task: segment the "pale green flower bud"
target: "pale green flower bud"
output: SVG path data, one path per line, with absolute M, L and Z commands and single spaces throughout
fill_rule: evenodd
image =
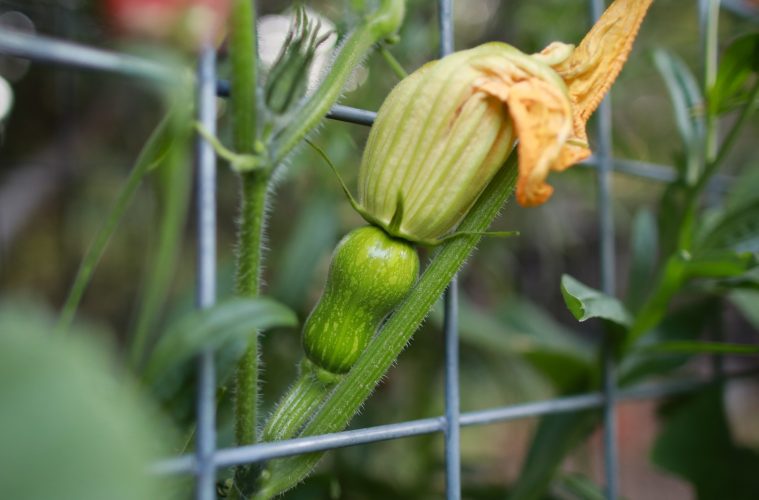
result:
M 550 132 L 557 137 L 549 158 L 539 160 L 544 163 L 554 161 L 571 132 L 571 114 L 564 84 L 551 68 L 505 44 L 491 43 L 469 50 L 458 52 L 422 67 L 396 86 L 383 104 L 370 134 L 359 172 L 358 198 L 365 216 L 394 235 L 414 241 L 437 241 L 456 227 L 504 162 L 511 150 L 519 127 L 534 128 L 529 119 L 517 120 L 520 109 L 531 106 L 530 113 L 559 122 Z

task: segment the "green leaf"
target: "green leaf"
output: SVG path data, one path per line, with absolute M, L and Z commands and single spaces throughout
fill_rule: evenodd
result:
M 659 49 L 654 52 L 654 61 L 667 87 L 674 108 L 676 125 L 682 139 L 686 156 L 685 171 L 680 173 L 688 184 L 695 183 L 702 168 L 703 162 L 703 149 L 702 145 L 705 129 L 703 107 L 703 98 L 696 79 L 682 60 L 672 53 Z
M 757 265 L 757 259 L 755 255 L 747 252 L 739 253 L 731 251 L 709 251 L 691 257 L 686 255 L 683 259 L 682 266 L 685 278 L 730 278 L 742 275 Z
M 586 286 L 572 277 L 566 274 L 562 276 L 561 289 L 567 307 L 577 320 L 581 322 L 591 318 L 599 318 L 607 320 L 624 327 L 629 327 L 632 322 L 631 316 L 620 301 L 597 290 Z
M 714 342 L 694 341 L 670 341 L 646 345 L 642 350 L 652 353 L 662 353 L 666 354 L 670 353 L 693 354 L 713 353 L 728 354 L 739 354 L 750 355 L 759 353 L 759 346 L 754 345 Z
M 631 250 L 632 260 L 629 275 L 629 284 L 626 299 L 626 303 L 631 311 L 637 311 L 642 305 L 654 279 L 657 264 L 658 244 L 657 221 L 649 210 L 643 209 L 637 213 L 633 222 Z
M 759 37 L 759 33 L 752 33 L 738 38 L 732 42 L 722 55 L 715 84 L 710 94 L 710 106 L 715 114 L 728 110 L 732 107 L 730 103 L 740 96 L 741 91 L 751 73 L 759 71 Z
M 134 500 L 172 498 L 162 479 L 146 473 L 146 468 L 151 461 L 169 453 L 174 437 L 159 414 L 137 392 L 128 374 L 115 372 L 117 364 L 110 351 L 97 342 L 90 329 L 77 324 L 71 326 L 71 336 L 51 336 L 53 315 L 36 305 L 0 302 L 0 444 L 0 495 L 4 498 L 74 500 Z
M 652 461 L 660 467 L 687 480 L 693 485 L 697 498 L 701 500 L 744 500 L 755 499 L 759 486 L 759 455 L 754 451 L 737 446 L 732 439 L 723 406 L 723 387 L 718 385 L 705 391 L 687 396 L 663 411 L 664 426 L 655 443 L 652 454 Z
M 292 327 L 297 325 L 297 318 L 291 310 L 271 299 L 260 297 L 258 298 L 235 298 L 220 303 L 210 308 L 196 311 L 182 318 L 172 325 L 159 340 L 149 358 L 144 371 L 144 381 L 149 384 L 155 384 L 162 378 L 184 363 L 188 362 L 205 349 L 219 349 L 237 340 L 246 339 L 254 332 L 275 327 Z

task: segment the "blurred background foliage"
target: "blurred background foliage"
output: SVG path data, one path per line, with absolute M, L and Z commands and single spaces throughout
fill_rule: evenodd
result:
M 0 296 L 23 298 L 57 309 L 63 303 L 80 261 L 145 140 L 162 116 L 162 101 L 139 82 L 104 74 L 33 64 L 0 55 L 0 74 L 12 84 L 15 103 L 2 125 L 0 156 Z M 603 332 L 600 323 L 578 324 L 564 306 L 559 283 L 564 272 L 596 288 L 600 284 L 595 176 L 590 168 L 581 165 L 550 179 L 557 189 L 550 203 L 531 210 L 510 203 L 496 224 L 497 229 L 521 231 L 520 238 L 484 240 L 462 274 L 461 355 L 462 407 L 464 411 L 541 399 L 583 390 Z M 655 403 L 623 404 L 620 409 L 621 494 L 633 498 L 715 498 L 712 484 L 702 485 L 724 459 L 713 484 L 732 484 L 735 475 L 756 481 L 727 463 L 757 463 L 759 387 L 754 381 L 730 382 L 723 392 L 705 393 L 664 406 L 659 420 Z M 308 147 L 302 147 L 290 160 L 270 205 L 264 293 L 292 308 L 302 323 L 321 290 L 332 249 L 342 235 L 363 222 L 351 209 L 329 169 Z M 656 0 L 644 25 L 633 53 L 612 92 L 614 157 L 674 166 L 682 150 L 667 89 L 654 63 L 653 50 L 663 48 L 678 55 L 696 76 L 701 72 L 697 1 Z M 439 498 L 443 492 L 442 436 L 434 435 L 331 452 L 317 476 L 287 498 Z M 137 193 L 94 276 L 79 312 L 124 352 L 158 237 L 162 183 L 152 178 Z M 589 26 L 586 0 L 463 0 L 455 2 L 456 48 L 466 48 L 491 40 L 505 41 L 527 52 L 538 51 L 553 40 L 578 41 Z M 437 415 L 442 412 L 442 364 L 441 311 L 436 310 L 353 425 L 366 426 Z M 463 430 L 462 437 L 465 498 L 502 498 L 520 471 L 535 422 L 528 420 Z M 91 45 L 137 51 L 114 36 L 97 2 L 83 0 L 37 1 L 1 0 L 0 22 Z M 757 343 L 759 292 L 745 290 L 703 303 L 697 293 L 676 302 L 679 312 L 660 328 L 703 328 L 706 339 L 720 331 L 728 341 Z M 618 294 L 624 295 L 631 264 L 635 215 L 645 208 L 656 215 L 665 184 L 617 173 L 614 178 Z M 392 53 L 409 72 L 436 57 L 438 40 L 435 2 L 409 0 L 406 21 Z M 264 334 L 264 408 L 271 406 L 293 375 L 300 350 L 298 328 L 279 328 Z M 549 494 L 557 498 L 591 498 L 602 473 L 599 437 L 594 435 L 564 460 L 562 473 Z M 349 186 L 354 186 L 367 128 L 328 120 L 312 138 L 337 166 Z M 220 298 L 231 296 L 238 187 L 234 174 L 221 167 L 219 179 L 219 236 Z M 155 334 L 192 308 L 195 264 L 194 222 L 190 216 L 174 266 L 176 273 Z M 346 91 L 342 103 L 375 111 L 397 80 L 382 57 L 374 53 L 354 75 L 355 90 Z M 732 152 L 722 173 L 736 177 L 759 167 L 755 144 L 759 123 L 754 116 Z M 723 47 L 740 34 L 756 31 L 756 20 L 726 12 L 721 16 L 719 44 Z M 346 2 L 310 1 L 308 7 L 333 22 L 339 37 L 351 24 Z M 712 368 L 706 357 L 658 360 L 684 374 L 705 374 Z M 220 446 L 232 443 L 229 397 L 220 396 Z M 189 426 L 192 393 L 187 389 L 172 406 L 175 420 Z M 261 38 L 283 36 L 288 25 L 270 17 Z M 259 1 L 261 16 L 283 14 L 282 1 Z M 756 367 L 755 358 L 724 358 L 729 368 Z M 708 447 L 683 451 L 694 435 L 708 436 Z M 711 190 L 707 201 L 718 205 L 726 189 Z M 745 176 L 739 185 L 759 189 L 759 178 Z M 656 467 L 647 460 L 660 426 L 663 432 L 652 451 Z M 722 498 L 750 498 L 736 491 Z M 221 125 L 229 118 L 222 100 Z M 226 72 L 222 49 L 220 72 Z M 711 457 L 699 463 L 694 455 Z

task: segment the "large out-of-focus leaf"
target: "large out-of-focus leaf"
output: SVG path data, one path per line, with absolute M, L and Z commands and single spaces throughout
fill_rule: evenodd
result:
M 715 114 L 731 109 L 736 101 L 740 101 L 741 97 L 745 97 L 741 91 L 751 73 L 759 71 L 759 33 L 752 33 L 738 38 L 731 43 L 722 55 L 715 84 L 710 95 L 710 106 Z
M 691 185 L 696 182 L 703 165 L 702 147 L 705 127 L 704 123 L 703 98 L 697 80 L 682 60 L 675 55 L 667 51 L 659 49 L 654 52 L 654 61 L 666 84 L 674 110 L 676 125 L 684 146 L 686 160 L 685 169 L 681 174 L 686 183 Z
M 314 196 L 305 203 L 291 234 L 285 246 L 272 289 L 272 296 L 295 309 L 300 309 L 304 302 L 308 286 L 320 259 L 333 248 L 337 237 L 337 219 L 335 212 L 334 203 L 321 196 Z
M 599 421 L 598 412 L 592 411 L 581 411 L 562 414 L 554 414 L 542 418 L 533 438 L 530 449 L 523 465 L 518 479 L 508 498 L 512 500 L 532 500 L 544 498 L 545 493 L 553 480 L 557 469 L 568 452 L 581 443 Z
M 665 424 L 654 445 L 652 459 L 656 465 L 691 482 L 699 500 L 754 500 L 759 490 L 759 455 L 754 451 L 737 446 L 732 440 L 723 407 L 721 385 L 706 390 L 689 396 L 665 409 L 663 416 Z
M 581 322 L 593 318 L 598 318 L 610 321 L 624 327 L 629 327 L 632 321 L 630 314 L 619 300 L 583 284 L 567 274 L 562 275 L 561 290 L 567 307 L 576 319 Z
M 46 312 L 30 305 L 0 303 L 0 469 L 0 497 L 10 499 L 41 500 L 136 500 L 170 498 L 159 477 L 146 473 L 151 460 L 169 453 L 173 437 L 159 417 L 137 393 L 125 374 L 114 372 L 115 361 L 108 351 L 77 325 L 70 327 L 76 335 L 52 336 L 53 320 Z
M 637 213 L 633 222 L 631 243 L 632 247 L 631 251 L 632 259 L 629 275 L 629 285 L 626 299 L 626 303 L 630 310 L 635 311 L 639 309 L 652 285 L 656 269 L 658 250 L 658 236 L 656 219 L 650 211 L 644 209 Z
M 274 327 L 297 326 L 297 316 L 288 308 L 268 298 L 235 298 L 220 303 L 210 308 L 196 311 L 182 318 L 167 329 L 154 348 L 145 366 L 144 379 L 148 384 L 154 384 L 167 375 L 172 375 L 176 368 L 192 359 L 205 349 L 219 349 L 242 338 L 246 339 L 253 332 L 265 330 Z M 161 394 L 173 390 L 172 384 L 164 381 L 160 388 Z

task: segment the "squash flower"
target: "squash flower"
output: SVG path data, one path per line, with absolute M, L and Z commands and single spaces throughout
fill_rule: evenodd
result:
M 554 189 L 545 180 L 551 171 L 561 171 L 591 155 L 585 129 L 587 121 L 620 72 L 652 0 L 615 0 L 578 46 L 555 42 L 538 54 L 528 55 L 504 43 L 488 43 L 472 49 L 461 51 L 425 65 L 398 84 L 391 92 L 381 107 L 366 146 L 359 171 L 358 209 L 368 221 L 381 227 L 391 235 L 419 243 L 437 243 L 458 225 L 517 144 L 518 164 L 517 201 L 524 206 L 536 206 L 548 201 Z

